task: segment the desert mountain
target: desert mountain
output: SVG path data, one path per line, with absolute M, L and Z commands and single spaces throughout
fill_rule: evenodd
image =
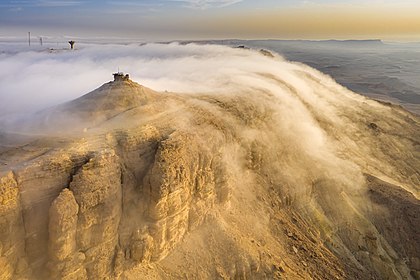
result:
M 21 130 L 25 131 L 62 132 L 78 130 L 96 126 L 118 116 L 118 115 L 135 108 L 144 107 L 151 102 L 157 97 L 158 93 L 150 89 L 140 85 L 128 79 L 119 78 L 119 80 L 107 83 L 93 91 L 88 93 L 81 97 L 74 100 L 39 112 L 30 120 L 26 120 L 16 125 Z
M 204 94 L 157 93 L 130 80 L 110 82 L 80 98 L 40 113 L 30 122 L 37 134 L 3 132 L 0 138 L 0 279 L 346 279 L 420 279 L 420 147 L 420 121 L 418 117 L 397 106 L 377 102 L 350 92 L 318 72 L 296 64 L 288 73 L 297 84 L 286 83 L 281 76 L 262 72 L 257 78 L 266 89 L 245 88 L 226 94 Z

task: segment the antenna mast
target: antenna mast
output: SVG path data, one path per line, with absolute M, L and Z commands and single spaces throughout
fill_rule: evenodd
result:
M 30 47 L 31 45 L 31 32 L 28 32 L 28 41 Z

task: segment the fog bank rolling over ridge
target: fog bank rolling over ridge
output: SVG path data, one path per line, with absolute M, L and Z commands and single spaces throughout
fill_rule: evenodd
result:
M 26 44 L 4 43 L 0 44 L 0 82 L 0 115 L 15 113 L 28 113 L 75 98 L 93 89 L 111 77 L 110 73 L 120 70 L 130 73 L 138 81 L 157 90 L 177 91 L 182 90 L 191 91 L 208 90 L 208 81 L 199 81 L 200 73 L 220 72 L 224 66 L 212 63 L 208 66 L 199 62 L 203 55 L 189 58 L 187 52 L 182 59 L 175 48 L 157 44 L 139 46 L 135 44 L 102 44 L 108 40 L 100 39 L 95 44 L 76 43 L 77 50 L 73 52 L 66 51 L 68 44 L 64 42 L 59 44 L 45 42 L 43 48 L 35 42 L 29 50 Z M 397 103 L 418 114 L 420 110 L 420 85 L 417 78 L 420 74 L 419 47 L 415 44 L 382 44 L 378 41 L 249 41 L 226 40 L 213 42 L 235 46 L 247 45 L 256 49 L 263 48 L 278 52 L 290 60 L 302 62 L 330 75 L 341 84 L 359 93 L 365 94 L 373 98 Z M 229 63 L 231 49 L 226 54 L 226 64 L 241 71 L 242 63 L 236 60 Z M 180 86 L 186 81 L 195 79 L 195 84 Z M 200 64 L 201 67 L 189 65 L 183 61 Z M 243 52 L 244 59 L 252 53 Z M 50 52 L 48 48 L 58 49 Z
M 284 56 L 287 60 L 304 63 L 332 77 L 340 84 L 357 93 L 365 95 L 375 99 L 398 104 L 412 112 L 420 114 L 420 71 L 420 43 L 407 43 L 385 42 L 377 39 L 375 40 L 323 40 L 319 41 L 303 40 L 238 40 L 208 41 L 212 43 L 235 46 L 242 45 L 257 49 L 262 48 L 277 52 Z

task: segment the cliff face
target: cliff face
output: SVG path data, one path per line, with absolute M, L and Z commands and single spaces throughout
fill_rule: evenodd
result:
M 287 279 L 419 279 L 419 215 L 419 121 L 417 117 L 398 108 L 386 106 L 369 100 L 362 102 L 342 95 L 352 106 L 342 102 L 340 109 L 329 114 L 316 110 L 316 103 L 303 102 L 311 121 L 305 122 L 277 97 L 263 92 L 226 95 L 198 95 L 158 94 L 129 81 L 116 84 L 110 83 L 82 98 L 64 106 L 70 115 L 83 115 L 85 132 L 81 134 L 79 126 L 67 122 L 67 134 L 38 136 L 3 135 L 1 149 L 2 160 L 0 186 L 0 279 L 59 279 L 177 279 L 181 278 L 200 279 Z M 43 114 L 35 123 L 43 131 L 46 119 L 50 120 L 57 111 L 51 110 Z M 103 99 L 108 102 L 96 102 L 95 109 L 90 111 L 80 105 Z M 128 104 L 111 101 L 130 92 Z M 316 82 L 314 76 L 307 76 L 308 82 Z
M 21 203 L 19 197 L 19 189 L 13 172 L 9 172 L 0 179 L 0 241 L 0 275 L 2 279 L 11 279 L 14 273 L 15 268 L 18 268 L 18 265 L 22 266 L 25 261 L 24 256 L 24 235 L 25 231 L 23 225 L 21 210 L 22 212 Z
M 5 259 L 5 278 L 11 277 L 19 256 L 29 262 L 32 272 L 27 271 L 27 275 L 34 273 L 40 277 L 50 277 L 54 279 L 94 279 L 98 276 L 118 275 L 123 271 L 124 263 L 145 263 L 162 260 L 179 243 L 187 232 L 199 226 L 206 215 L 215 204 L 226 200 L 227 192 L 222 182 L 216 182 L 214 164 L 209 152 L 196 147 L 189 147 L 186 143 L 194 143 L 194 136 L 175 132 L 163 139 L 154 127 L 147 126 L 131 133 L 118 133 L 107 149 L 94 152 L 90 151 L 77 154 L 63 154 L 63 151 L 52 152 L 53 159 L 43 158 L 36 162 L 34 167 L 17 172 L 22 192 L 19 193 L 18 185 L 12 172 L 2 178 L 2 201 L 5 206 L 2 211 L 5 232 L 1 239 L 11 244 L 4 243 L 3 247 L 10 257 Z M 9 248 L 19 243 L 22 248 Z M 31 186 L 38 191 L 30 194 Z M 49 176 L 54 176 L 55 180 L 48 181 Z M 103 141 L 109 142 L 109 135 Z M 24 200 L 23 211 L 21 205 Z

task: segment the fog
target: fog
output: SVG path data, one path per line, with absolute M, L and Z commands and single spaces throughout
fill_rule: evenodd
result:
M 157 44 L 139 45 L 77 45 L 77 49 L 73 51 L 62 49 L 54 50 L 37 48 L 33 50 L 21 45 L 9 44 L 2 44 L 0 56 L 0 115 L 32 112 L 56 104 L 76 98 L 98 87 L 102 84 L 110 80 L 112 73 L 119 70 L 130 74 L 135 81 L 159 91 L 198 92 L 204 92 L 220 90 L 228 91 L 225 86 L 236 74 L 247 75 L 250 70 L 264 58 L 255 53 L 239 51 L 223 47 L 190 45 L 186 46 Z
M 359 167 L 353 164 L 366 165 L 368 161 L 372 172 L 378 171 L 376 156 L 366 157 L 360 154 L 373 153 L 372 145 L 378 145 L 370 138 L 356 139 L 352 136 L 363 132 L 367 125 L 380 115 L 388 113 L 389 109 L 372 100 L 352 92 L 338 84 L 330 77 L 306 65 L 287 61 L 277 54 L 271 57 L 254 50 L 238 49 L 225 46 L 171 43 L 167 44 L 96 45 L 78 44 L 76 50 L 30 50 L 23 47 L 15 48 L 11 44 L 3 45 L 0 63 L 0 111 L 4 122 L 16 115 L 28 114 L 76 98 L 93 90 L 112 78 L 111 74 L 119 70 L 131 75 L 132 80 L 159 92 L 175 92 L 185 96 L 211 96 L 231 98 L 238 96 L 238 111 L 245 115 L 241 117 L 247 125 L 239 124 L 225 115 L 223 122 L 238 134 L 242 135 L 245 142 L 258 138 L 265 139 L 265 145 L 269 146 L 273 143 L 284 143 L 274 148 L 280 153 L 290 154 L 288 164 L 282 166 L 282 170 L 289 170 L 290 174 L 299 174 L 309 166 L 315 166 L 321 162 L 322 172 L 333 173 L 339 183 L 348 182 L 348 186 L 361 185 L 352 183 L 361 180 L 362 175 Z M 306 183 L 310 182 L 314 172 L 321 172 L 318 168 L 312 168 Z M 204 110 L 217 114 L 212 106 L 205 106 Z M 190 110 L 189 104 L 179 109 L 186 111 Z M 343 158 L 352 158 L 351 162 L 343 161 Z M 254 122 L 260 125 L 250 127 Z M 192 116 L 198 112 L 189 112 Z M 297 175 L 291 177 L 296 181 Z
M 112 78 L 111 74 L 119 70 L 130 74 L 134 81 L 158 91 L 191 92 L 229 92 L 240 88 L 253 87 L 262 88 L 261 73 L 268 73 L 290 79 L 293 85 L 300 78 L 293 73 L 301 67 L 284 61 L 278 54 L 275 60 L 262 56 L 258 52 L 206 45 L 202 46 L 191 44 L 183 46 L 177 44 L 115 45 L 102 45 L 76 44 L 76 50 L 40 48 L 40 46 L 29 48 L 21 44 L 8 44 L 2 43 L 0 47 L 0 115 L 29 113 L 63 102 L 76 98 L 98 87 Z

